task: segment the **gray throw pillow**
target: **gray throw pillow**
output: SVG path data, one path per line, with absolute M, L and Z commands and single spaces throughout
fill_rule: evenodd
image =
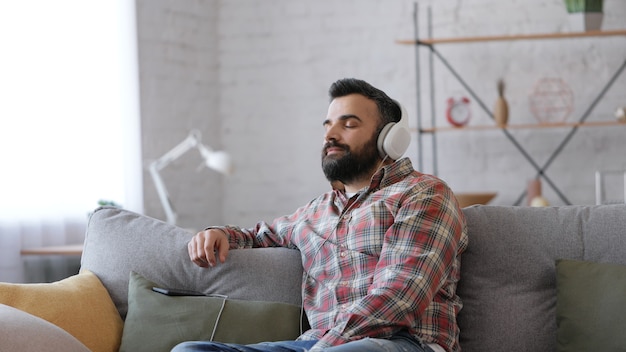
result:
M 569 260 L 558 260 L 556 264 L 557 280 L 557 343 L 559 352 L 588 351 L 601 351 L 605 352 L 626 351 L 626 266 L 622 265 Z

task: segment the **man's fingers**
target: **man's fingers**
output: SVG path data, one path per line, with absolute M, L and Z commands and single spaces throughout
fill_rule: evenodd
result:
M 196 265 L 203 267 L 211 267 L 217 265 L 216 254 L 221 263 L 225 262 L 229 248 L 229 244 L 227 236 L 221 230 L 206 230 L 195 235 L 188 244 L 188 250 L 190 258 Z
M 220 239 L 220 243 L 218 248 L 218 252 L 219 258 L 221 263 L 224 263 L 226 261 L 228 252 L 229 250 L 229 243 L 227 238 L 223 237 L 221 238 Z
M 201 251 L 203 259 L 205 259 L 209 266 L 213 267 L 216 263 L 215 254 L 215 248 L 214 243 L 208 235 L 207 237 L 209 238 L 205 238 L 203 244 L 203 248 L 202 246 Z
M 208 261 L 203 257 L 200 242 L 201 244 L 202 238 L 197 235 L 192 238 L 188 244 L 188 253 L 191 260 L 197 265 L 201 267 L 208 267 Z

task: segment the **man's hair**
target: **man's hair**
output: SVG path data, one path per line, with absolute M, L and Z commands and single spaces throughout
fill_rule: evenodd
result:
M 358 94 L 362 95 L 376 103 L 381 119 L 379 130 L 383 128 L 387 124 L 391 122 L 399 122 L 401 117 L 401 110 L 398 104 L 383 91 L 362 80 L 351 78 L 344 78 L 332 83 L 329 89 L 329 95 L 331 101 L 336 98 L 346 96 L 352 94 Z

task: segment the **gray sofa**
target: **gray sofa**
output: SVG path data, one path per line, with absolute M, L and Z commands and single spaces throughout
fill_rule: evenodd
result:
M 595 262 L 626 264 L 626 205 L 606 205 L 602 206 L 575 206 L 542 208 L 495 206 L 474 206 L 463 209 L 468 221 L 470 244 L 462 259 L 462 278 L 457 291 L 465 304 L 459 316 L 462 350 L 466 352 L 502 351 L 537 352 L 557 351 L 557 287 L 555 263 L 559 258 Z M 299 251 L 279 248 L 232 250 L 227 262 L 210 269 L 200 269 L 187 260 L 186 243 L 192 235 L 184 230 L 122 209 L 105 207 L 94 212 L 89 221 L 81 267 L 95 273 L 109 293 L 121 317 L 125 318 L 128 311 L 129 274 L 132 270 L 159 285 L 223 294 L 235 299 L 283 302 L 299 306 L 302 272 Z M 5 328 L 26 318 L 0 304 L 0 350 L 36 350 L 39 342 L 28 338 L 32 331 L 22 328 L 22 334 L 7 334 Z M 71 343 L 68 348 L 59 350 L 82 350 Z M 49 344 L 45 350 L 56 350 Z

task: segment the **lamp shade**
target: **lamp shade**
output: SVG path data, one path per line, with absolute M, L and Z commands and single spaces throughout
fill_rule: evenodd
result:
M 233 170 L 231 159 L 228 153 L 224 151 L 211 151 L 207 153 L 209 155 L 203 155 L 205 160 L 206 166 L 209 168 L 217 171 L 224 174 L 232 174 Z

